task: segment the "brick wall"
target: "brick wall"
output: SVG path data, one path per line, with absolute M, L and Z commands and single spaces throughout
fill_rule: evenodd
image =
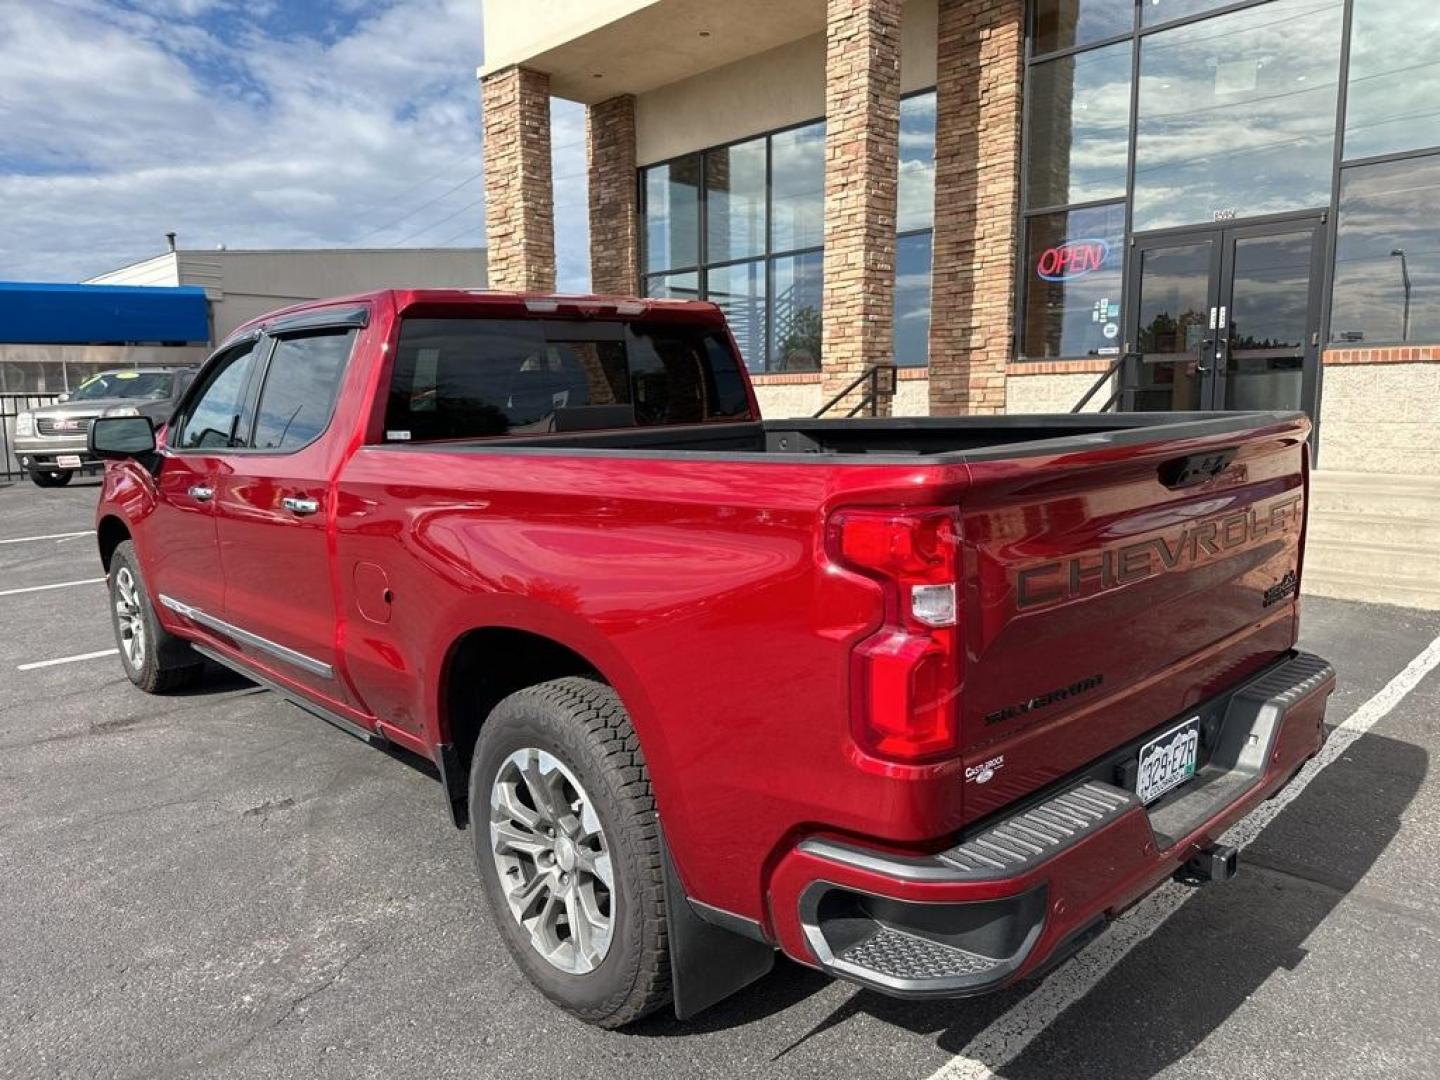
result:
M 930 402 L 932 415 L 1005 412 L 1007 361 L 1013 347 L 1014 304 L 1023 60 L 1023 0 L 940 0 L 938 11 L 935 212 L 932 283 Z
M 621 95 L 586 108 L 586 136 L 588 165 L 589 235 L 591 291 L 603 294 L 635 295 L 639 290 L 638 271 L 638 217 L 636 187 L 636 149 L 635 98 L 631 95 Z
M 901 0 L 827 0 L 825 183 L 823 338 L 824 395 L 829 398 L 871 364 L 888 362 L 892 349 L 899 115 L 899 75 Z
M 491 288 L 527 291 L 553 291 L 555 287 L 555 262 L 548 75 L 519 67 L 509 67 L 482 78 L 482 117 L 484 138 L 486 229 L 488 252 L 488 281 Z

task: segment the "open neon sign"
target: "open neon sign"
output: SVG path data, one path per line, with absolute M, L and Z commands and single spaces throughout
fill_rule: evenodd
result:
M 1041 279 L 1049 281 L 1062 281 L 1083 276 L 1099 269 L 1108 256 L 1109 246 L 1107 240 L 1091 238 L 1074 240 L 1043 250 L 1036 263 L 1036 273 Z

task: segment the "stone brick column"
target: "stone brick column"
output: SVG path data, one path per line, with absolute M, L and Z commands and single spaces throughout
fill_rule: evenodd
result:
M 824 395 L 827 400 L 868 366 L 892 360 L 895 277 L 895 250 L 899 117 L 899 73 L 901 0 L 827 0 L 822 366 Z M 858 393 L 836 408 L 840 411 L 859 400 Z
M 640 291 L 638 262 L 639 246 L 636 170 L 635 98 L 627 93 L 587 107 L 586 120 L 591 291 L 602 294 L 635 295 Z
M 1023 0 L 938 0 L 935 204 L 930 345 L 930 410 L 933 415 L 1004 412 L 1006 367 L 1014 341 L 1014 276 L 1016 261 L 1023 61 Z
M 548 75 L 513 65 L 482 78 L 482 113 L 484 144 L 486 227 L 489 286 L 494 289 L 546 292 L 555 290 L 555 259 Z

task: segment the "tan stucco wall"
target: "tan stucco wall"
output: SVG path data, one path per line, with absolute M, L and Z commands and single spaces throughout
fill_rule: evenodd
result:
M 1068 412 L 1090 387 L 1097 376 L 1092 373 L 1011 376 L 1007 381 L 1007 413 Z M 771 419 L 810 415 L 820 408 L 823 400 L 819 383 L 757 385 L 755 389 L 764 418 Z M 892 416 L 929 416 L 929 380 L 912 378 L 899 380 L 892 404 Z M 1108 396 L 1102 392 L 1089 402 L 1086 411 L 1094 411 Z
M 1044 413 L 1069 412 L 1091 387 L 1099 376 L 1092 373 L 1039 374 L 1011 375 L 1006 382 L 1006 413 Z M 1087 404 L 1085 411 L 1095 411 L 1109 397 L 1109 390 L 1101 390 Z
M 824 116 L 825 35 L 815 34 L 745 59 L 637 96 L 637 163 L 648 164 L 694 150 L 729 142 L 755 134 Z M 935 85 L 936 0 L 913 0 L 905 6 L 902 28 L 901 93 L 907 93 Z
M 763 419 L 781 419 L 813 415 L 822 405 L 821 387 L 818 382 L 771 385 L 755 385 L 755 391 Z
M 1328 470 L 1397 474 L 1440 475 L 1440 363 L 1390 364 L 1325 365 L 1321 395 L 1319 465 Z

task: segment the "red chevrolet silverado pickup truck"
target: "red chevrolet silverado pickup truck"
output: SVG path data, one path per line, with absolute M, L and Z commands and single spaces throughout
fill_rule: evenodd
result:
M 1296 649 L 1307 483 L 1307 420 L 1298 413 L 1210 413 L 763 421 L 721 313 L 709 303 L 440 291 L 389 291 L 289 308 L 241 329 L 216 352 L 159 432 L 145 416 L 95 420 L 89 442 L 108 465 L 96 520 L 123 667 L 140 689 L 161 693 L 197 678 L 206 658 L 234 669 L 357 737 L 433 761 L 456 826 L 469 825 L 493 918 L 520 968 L 551 999 L 589 1022 L 618 1027 L 670 1002 L 686 1018 L 766 973 L 777 954 L 891 995 L 959 997 L 1005 987 L 1061 960 L 1172 874 L 1224 879 L 1235 867 L 1222 831 L 1285 784 L 1322 744 L 1332 667 Z

